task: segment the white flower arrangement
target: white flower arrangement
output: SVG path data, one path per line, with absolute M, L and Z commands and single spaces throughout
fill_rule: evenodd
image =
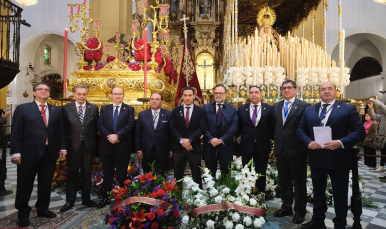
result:
M 255 168 L 249 164 L 242 167 L 241 157 L 234 157 L 234 161 L 232 162 L 230 174 L 224 177 L 218 176 L 216 183 L 213 177 L 207 168 L 203 169 L 203 176 L 206 183 L 206 189 L 194 191 L 192 188 L 198 186 L 190 177 L 185 177 L 183 181 L 183 190 L 182 195 L 191 209 L 214 204 L 231 203 L 243 206 L 266 209 L 264 193 L 253 194 L 253 190 L 256 180 L 261 176 L 255 172 Z M 181 210 L 182 224 L 182 229 L 193 228 L 224 228 L 229 229 L 238 228 L 249 228 L 253 229 L 262 228 L 266 221 L 264 217 L 260 217 L 252 214 L 243 213 L 233 209 L 227 209 L 229 210 L 207 212 L 199 214 L 194 217 L 187 216 L 188 212 Z M 225 184 L 229 184 L 228 188 Z

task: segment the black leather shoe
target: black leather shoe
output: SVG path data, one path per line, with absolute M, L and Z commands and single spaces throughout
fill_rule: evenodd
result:
M 273 216 L 275 217 L 279 217 L 290 216 L 294 213 L 292 211 L 288 211 L 283 209 L 279 209 L 278 211 L 274 212 Z
M 60 210 L 60 212 L 64 212 L 70 210 L 74 205 L 75 204 L 71 202 L 67 202 L 65 205 L 64 204 Z
M 326 227 L 324 223 L 325 222 L 318 223 L 311 221 L 305 224 L 303 224 L 301 228 L 304 229 L 326 229 Z
M 105 197 L 98 203 L 97 207 L 98 209 L 101 208 L 105 207 L 110 201 L 110 199 L 106 197 Z
M 299 215 L 295 214 L 294 218 L 292 220 L 293 223 L 296 224 L 300 224 L 304 222 L 305 218 L 304 216 Z
M 29 219 L 27 218 L 19 218 L 18 225 L 21 227 L 28 227 L 30 224 Z
M 38 212 L 37 215 L 38 217 L 51 218 L 55 218 L 56 216 L 56 214 L 51 211 L 48 210 L 44 212 Z
M 97 205 L 94 201 L 90 200 L 85 200 L 87 201 L 82 201 L 82 205 L 86 205 L 88 207 L 96 207 Z

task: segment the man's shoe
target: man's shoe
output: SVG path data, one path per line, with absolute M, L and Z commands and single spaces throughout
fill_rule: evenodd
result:
M 300 224 L 304 222 L 305 218 L 304 216 L 299 215 L 295 214 L 294 218 L 292 220 L 293 223 L 296 224 Z
M 64 204 L 60 210 L 60 212 L 64 212 L 70 210 L 73 206 L 74 208 L 74 203 L 72 202 L 67 202 L 65 205 Z
M 106 197 L 105 197 L 98 203 L 97 207 L 98 209 L 101 208 L 105 207 L 110 201 L 111 200 Z
M 48 210 L 44 212 L 38 212 L 37 215 L 38 217 L 51 218 L 55 218 L 56 216 L 56 214 L 51 211 Z
M 87 201 L 82 201 L 82 205 L 86 205 L 88 207 L 96 207 L 97 205 L 94 201 L 90 200 L 85 200 Z
M 279 209 L 278 211 L 274 212 L 273 216 L 275 217 L 279 217 L 290 216 L 294 213 L 292 211 L 288 211 L 283 209 Z
M 18 225 L 21 227 L 28 227 L 30 225 L 29 218 L 19 218 Z
M 326 227 L 324 223 L 325 222 L 318 223 L 311 221 L 305 224 L 303 224 L 301 228 L 304 229 L 326 229 Z

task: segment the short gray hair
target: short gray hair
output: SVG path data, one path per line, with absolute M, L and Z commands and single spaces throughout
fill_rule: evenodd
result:
M 213 88 L 213 92 L 217 87 L 223 87 L 225 91 L 225 93 L 227 93 L 227 89 L 224 84 L 219 84 L 215 85 L 215 87 Z
M 74 87 L 73 92 L 77 92 L 75 91 L 79 88 L 85 88 L 87 91 L 88 93 L 88 87 L 87 87 L 83 85 L 78 85 Z

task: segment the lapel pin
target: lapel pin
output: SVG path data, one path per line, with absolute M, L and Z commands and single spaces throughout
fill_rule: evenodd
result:
M 337 107 L 340 108 L 339 104 Z
M 90 109 L 90 106 L 87 107 Z
M 127 109 L 125 107 L 122 109 Z
M 245 110 L 248 111 L 248 109 Z
M 179 112 L 182 113 L 182 111 Z
M 265 107 L 264 110 L 266 109 Z
M 294 108 L 297 109 L 297 107 Z
M 164 114 L 161 115 L 164 116 Z

